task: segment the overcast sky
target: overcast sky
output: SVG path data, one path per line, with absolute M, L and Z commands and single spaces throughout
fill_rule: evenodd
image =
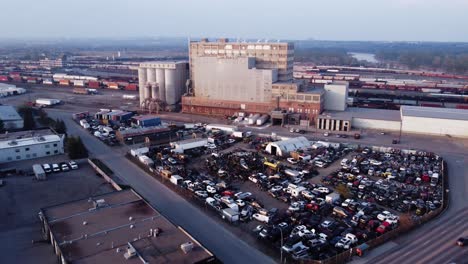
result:
M 67 37 L 149 37 L 168 36 L 215 37 L 287 39 L 354 40 L 397 40 L 420 41 L 461 41 L 468 42 L 468 0 L 275 0 L 95 0 L 2 0 L 0 4 L 0 22 L 3 26 L 1 37 L 11 38 L 34 37 L 56 38 Z

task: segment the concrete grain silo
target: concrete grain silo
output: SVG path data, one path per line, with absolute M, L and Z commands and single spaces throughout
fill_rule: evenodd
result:
M 157 82 L 159 86 L 159 99 L 163 101 L 166 101 L 165 84 L 165 70 L 163 69 L 156 69 L 156 76 Z
M 188 77 L 188 62 L 184 61 L 180 61 L 176 62 L 172 61 L 158 61 L 156 62 L 149 62 L 141 63 L 139 69 L 139 83 L 142 88 L 140 91 L 140 102 L 161 100 L 159 101 L 168 107 L 168 109 L 173 110 L 178 108 L 177 104 L 181 101 L 181 97 L 185 90 L 185 84 Z

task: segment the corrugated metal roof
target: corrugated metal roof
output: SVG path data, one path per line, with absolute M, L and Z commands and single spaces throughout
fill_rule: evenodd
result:
M 19 120 L 23 119 L 21 117 L 13 106 L 5 105 L 0 105 L 0 119 L 4 121 Z
M 461 120 L 468 121 L 468 110 L 463 109 L 445 108 L 424 107 L 412 106 L 401 106 L 401 112 L 403 117 L 407 116 L 427 118 L 444 119 Z

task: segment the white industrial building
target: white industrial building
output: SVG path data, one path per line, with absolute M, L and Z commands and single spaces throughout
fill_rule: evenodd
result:
M 13 106 L 5 105 L 0 105 L 0 120 L 2 120 L 4 125 L 4 129 L 8 130 L 11 129 L 19 129 L 23 128 L 24 124 L 22 117 L 21 117 Z
M 455 137 L 468 137 L 468 111 L 463 109 L 440 108 L 409 106 L 402 106 L 400 112 L 401 112 L 402 128 L 403 132 L 424 134 L 444 136 L 449 135 Z
M 155 62 L 149 62 L 141 63 L 138 69 L 140 105 L 144 108 L 151 108 L 151 103 L 154 103 L 155 101 L 162 102 L 170 108 L 179 103 L 183 94 L 186 93 L 186 82 L 189 77 L 188 62 L 184 61 L 157 61 Z
M 43 130 L 39 131 L 32 131 L 11 133 L 0 136 L 0 163 L 12 162 L 15 161 L 31 159 L 48 156 L 56 155 L 64 153 L 64 136 L 54 134 L 48 130 Z
M 281 156 L 288 156 L 290 152 L 300 149 L 305 148 L 311 147 L 311 143 L 307 138 L 303 137 L 295 137 L 297 138 L 292 138 L 285 140 L 273 142 L 271 142 L 267 145 L 265 151 L 272 155 Z
M 347 108 L 347 111 L 327 111 L 322 113 L 317 119 L 317 128 L 320 129 L 332 131 L 349 131 L 352 129 L 376 129 L 388 131 L 391 130 L 400 130 L 401 122 L 400 112 L 396 110 L 375 109 L 361 108 Z
M 331 111 L 345 111 L 347 106 L 348 97 L 349 83 L 341 81 L 335 81 L 324 86 L 325 91 L 324 110 Z
M 191 62 L 196 65 L 191 72 L 197 76 L 196 83 L 197 88 L 196 95 L 200 97 L 208 98 L 211 100 L 226 100 L 246 102 L 271 102 L 271 91 L 272 84 L 278 80 L 278 69 L 262 69 L 256 68 L 256 57 L 250 57 L 223 58 L 213 57 L 194 57 Z
M 1 83 L 0 84 L 0 98 L 9 96 L 14 95 L 22 94 L 26 93 L 26 89 L 22 88 L 16 87 L 16 85 Z
M 182 141 L 171 142 L 170 144 L 172 148 L 172 152 L 178 153 L 182 153 L 186 150 L 188 150 L 196 148 L 205 146 L 208 142 L 209 141 L 205 138 L 192 138 L 194 139 L 180 140 Z

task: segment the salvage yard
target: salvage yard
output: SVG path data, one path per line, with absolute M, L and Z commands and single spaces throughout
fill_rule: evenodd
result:
M 442 158 L 432 153 L 373 147 L 361 147 L 343 144 L 323 142 L 306 142 L 304 146 L 293 150 L 281 157 L 269 154 L 267 145 L 276 139 L 254 136 L 244 133 L 241 137 L 228 134 L 218 130 L 213 131 L 196 128 L 199 135 L 208 144 L 176 153 L 167 146 L 152 147 L 144 154 L 155 162 L 149 166 L 158 174 L 192 195 L 193 199 L 209 208 L 223 219 L 252 234 L 259 242 L 284 253 L 284 258 L 290 261 L 311 260 L 324 260 L 385 234 L 412 220 L 422 216 L 441 207 L 443 198 L 442 185 Z

